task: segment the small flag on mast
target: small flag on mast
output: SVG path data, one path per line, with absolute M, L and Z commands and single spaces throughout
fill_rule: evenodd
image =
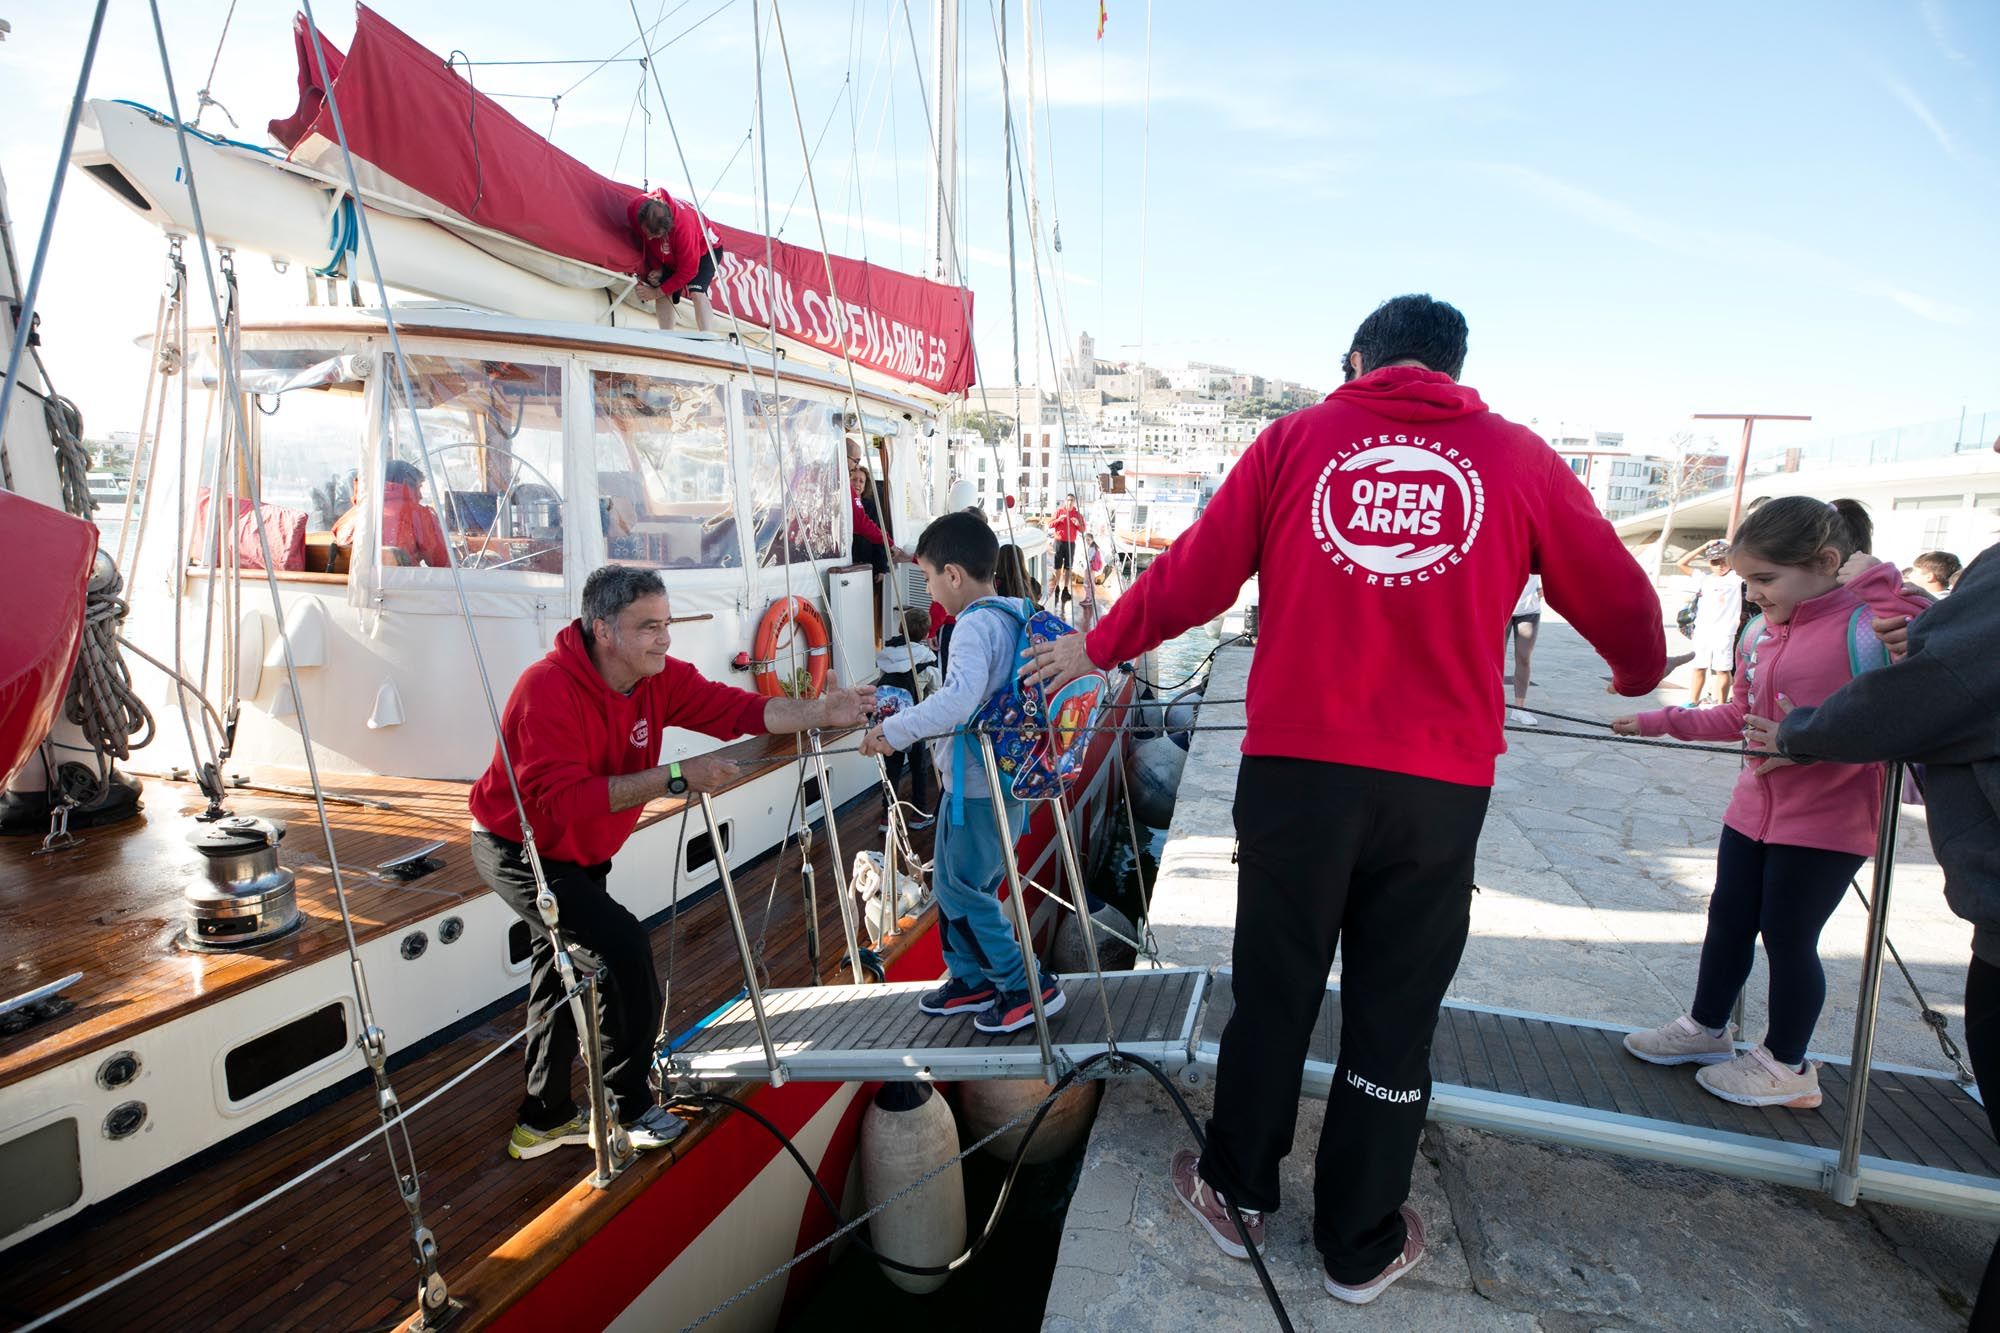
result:
M 1100 0 L 1096 37 L 1100 42 L 1103 38 L 1108 15 L 1105 0 Z

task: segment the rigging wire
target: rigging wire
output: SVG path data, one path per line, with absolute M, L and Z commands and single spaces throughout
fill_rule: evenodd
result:
M 343 873 L 337 855 L 307 713 L 302 704 L 296 716 L 304 758 L 340 914 L 358 1012 L 365 1026 L 359 1044 L 377 1088 L 378 1130 L 400 1199 L 409 1214 L 413 1249 L 420 1272 L 420 1297 L 425 1310 L 438 1311 L 446 1300 L 444 1281 L 438 1269 L 436 1240 L 422 1217 L 420 1178 L 407 1128 L 396 1114 L 400 1107 L 387 1071 L 387 1037 L 376 1021 L 355 933 Z M 210 309 L 220 335 L 225 317 L 210 260 L 210 246 L 188 143 L 188 130 L 180 114 L 159 0 L 149 2 L 197 242 L 205 273 Z M 282 619 L 283 602 L 277 581 L 269 531 L 260 518 L 254 522 L 272 606 Z M 346 143 L 309 0 L 302 0 L 313 47 L 320 61 L 327 102 L 346 157 Z M 238 440 L 248 439 L 248 424 L 235 362 L 224 355 L 221 368 L 235 414 Z M 281 626 L 280 635 L 286 679 L 296 698 L 303 699 L 289 635 Z M 260 493 L 259 477 L 251 476 L 253 494 Z
M 192 127 L 198 129 L 202 118 L 208 107 L 214 106 L 221 110 L 233 129 L 239 128 L 237 123 L 226 107 L 211 96 L 212 87 L 233 18 L 237 0 L 230 0 L 209 70 L 202 87 L 197 93 L 197 108 Z

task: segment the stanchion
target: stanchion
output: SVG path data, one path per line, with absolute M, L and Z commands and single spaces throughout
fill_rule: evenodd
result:
M 1874 860 L 1872 897 L 1850 1065 L 1848 1102 L 1839 1158 L 1828 1187 L 1834 1201 L 1851 1207 L 1859 1198 L 1858 1162 L 1864 1132 L 1886 936 L 1904 765 L 1892 762 L 1886 766 L 1885 785 Z
M 1107 1048 L 1113 1060 L 1118 1058 L 1115 1029 L 1099 958 L 1094 925 L 1089 908 L 1086 892 L 1062 794 L 1058 794 L 1050 803 L 1054 819 L 1055 830 L 1062 853 L 1075 910 L 1082 932 L 1085 950 L 1091 961 L 1092 973 L 1103 1011 Z
M 604 1189 L 634 1155 L 623 1130 L 610 1114 L 610 1095 L 604 1076 L 602 1037 L 596 1002 L 597 982 L 595 973 L 588 974 L 580 990 L 577 969 L 559 930 L 559 902 L 540 867 L 539 854 L 532 841 L 532 830 L 525 830 L 524 855 L 537 870 L 539 889 L 536 899 L 537 912 L 548 933 L 557 973 L 567 995 L 575 1030 L 581 1038 L 592 1107 L 590 1131 L 595 1163 L 591 1184 Z
M 822 809 L 825 815 L 828 841 L 832 857 L 833 875 L 853 982 L 858 985 L 864 983 L 864 973 L 859 954 L 854 912 L 837 824 L 837 813 L 829 772 L 818 734 L 816 730 L 810 733 L 810 744 L 818 780 Z
M 753 953 L 738 900 L 710 795 L 704 791 L 698 798 L 711 841 L 723 896 L 735 936 L 745 977 L 746 989 L 765 1056 L 771 1087 L 781 1087 L 785 1080 L 771 1037 Z
M 580 997 L 591 1103 L 590 1132 L 595 1171 L 590 1179 L 592 1187 L 607 1188 L 630 1152 L 625 1142 L 623 1129 L 611 1114 L 608 1088 L 603 1079 L 603 1048 L 597 1001 L 599 992 L 597 973 L 587 974 L 584 990 Z
M 1008 824 L 1003 796 L 1005 790 L 1001 783 L 991 736 L 982 732 L 979 737 L 983 764 L 997 827 L 1023 961 L 1045 1080 L 1052 1086 L 1059 1077 L 1042 999 L 1039 973 L 1012 830 Z

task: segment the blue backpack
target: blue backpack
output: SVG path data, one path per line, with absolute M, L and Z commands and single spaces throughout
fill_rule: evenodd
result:
M 992 738 L 999 777 L 1017 799 L 1046 799 L 1067 786 L 1075 774 L 1059 771 L 1060 753 L 1051 745 L 1050 708 L 1046 692 L 1040 684 L 1024 684 L 1015 668 L 1008 673 L 1008 683 L 985 701 L 956 738 L 953 750 L 952 826 L 963 825 L 964 778 L 967 762 L 983 766 L 978 737 L 983 731 Z M 965 614 L 986 609 L 1009 617 L 1017 627 L 1014 660 L 1017 669 L 1021 654 L 1034 644 L 1044 643 L 1073 632 L 1072 627 L 1052 613 L 1037 609 L 1029 600 L 991 598 L 975 602 Z

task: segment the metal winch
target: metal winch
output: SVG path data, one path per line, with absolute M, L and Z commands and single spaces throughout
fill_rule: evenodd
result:
M 188 912 L 187 947 L 198 950 L 236 950 L 267 943 L 296 929 L 302 919 L 296 904 L 294 873 L 279 864 L 277 845 L 287 831 L 284 822 L 256 816 L 231 816 L 209 823 L 188 835 L 188 842 L 204 858 L 183 890 Z

